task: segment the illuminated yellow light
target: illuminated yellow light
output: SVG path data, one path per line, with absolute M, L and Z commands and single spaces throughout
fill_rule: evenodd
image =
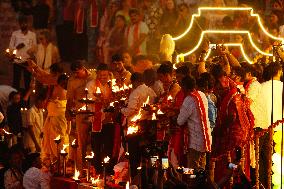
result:
M 263 32 L 272 39 L 281 41 L 282 43 L 284 42 L 284 38 L 276 37 L 271 34 L 268 32 L 266 30 L 262 23 L 259 15 L 253 12 L 253 8 L 249 7 L 200 7 L 197 14 L 193 14 L 188 28 L 180 35 L 176 37 L 172 37 L 174 41 L 178 40 L 184 37 L 191 29 L 193 25 L 195 17 L 199 17 L 201 16 L 201 12 L 205 10 L 208 11 L 213 11 L 211 10 L 218 11 L 250 11 L 250 15 L 257 18 L 258 24 Z M 198 49 L 201 44 L 203 40 L 204 35 L 208 33 L 218 33 L 223 34 L 221 33 L 228 34 L 247 34 L 249 38 L 249 40 L 251 44 L 259 53 L 264 55 L 267 56 L 273 56 L 273 54 L 265 52 L 258 48 L 255 43 L 254 43 L 251 35 L 249 31 L 245 30 L 204 30 L 206 31 L 202 31 L 201 36 L 196 46 L 191 50 L 181 55 L 186 56 L 187 56 L 191 54 Z M 178 56 L 177 54 L 176 62 L 180 62 L 179 61 L 181 54 L 179 54 Z M 243 51 L 243 49 L 241 46 L 241 50 Z
M 224 43 L 226 44 L 221 44 L 219 45 L 223 45 L 227 47 L 239 47 L 241 51 L 243 56 L 247 62 L 251 64 L 253 63 L 250 59 L 246 54 L 244 50 L 243 45 L 240 43 Z M 213 50 L 209 49 L 206 55 L 205 59 L 206 61 L 209 57 L 212 51 Z

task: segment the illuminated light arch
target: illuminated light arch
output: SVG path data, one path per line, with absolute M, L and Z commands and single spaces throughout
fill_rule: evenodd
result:
M 255 17 L 257 18 L 258 24 L 263 32 L 272 39 L 280 41 L 283 43 L 284 42 L 284 38 L 276 37 L 271 34 L 267 32 L 262 23 L 259 15 L 253 12 L 253 8 L 249 7 L 201 7 L 199 8 L 198 9 L 198 14 L 193 14 L 188 28 L 181 35 L 171 38 L 175 41 L 176 41 L 184 37 L 191 29 L 193 25 L 194 21 L 195 18 L 201 16 L 201 12 L 205 10 L 208 11 L 250 11 L 250 16 Z M 261 54 L 265 55 L 266 56 L 273 56 L 273 54 L 265 52 L 258 48 L 256 44 L 253 41 L 251 34 L 248 30 L 204 30 L 206 31 L 202 31 L 200 38 L 196 46 L 191 50 L 185 53 L 177 55 L 177 62 L 179 62 L 179 57 L 182 56 L 188 56 L 188 55 L 193 53 L 194 51 L 198 49 L 202 42 L 204 35 L 208 33 L 215 33 L 234 34 L 247 34 L 250 42 L 253 47 Z
M 239 47 L 245 60 L 249 63 L 251 64 L 254 62 L 250 60 L 250 59 L 245 52 L 244 49 L 243 45 L 240 43 L 224 43 L 226 44 L 221 44 L 219 45 L 223 45 L 227 47 Z M 207 60 L 209 57 L 212 51 L 213 50 L 209 49 L 204 59 Z
M 197 50 L 201 44 L 203 40 L 205 34 L 238 34 L 247 34 L 249 38 L 249 40 L 251 44 L 259 53 L 264 55 L 267 56 L 273 56 L 273 54 L 265 52 L 258 48 L 255 43 L 254 43 L 251 35 L 249 31 L 243 30 L 205 30 L 207 31 L 202 31 L 201 35 L 197 44 L 194 48 L 189 51 L 188 52 L 177 55 L 177 62 L 179 62 L 180 57 L 183 56 L 187 56 L 191 54 Z

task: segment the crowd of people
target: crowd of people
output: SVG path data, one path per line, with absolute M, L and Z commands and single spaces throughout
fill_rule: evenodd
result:
M 12 33 L 7 56 L 13 67 L 13 87 L 0 87 L 6 95 L 6 100 L 1 101 L 1 127 L 0 170 L 1 184 L 6 188 L 50 188 L 50 180 L 55 171 L 54 167 L 58 162 L 58 149 L 54 139 L 58 137 L 62 140 L 58 148 L 62 149 L 64 144 L 71 144 L 75 139 L 78 149 L 68 148 L 68 166 L 73 167 L 75 162 L 77 169 L 81 171 L 87 167 L 86 156 L 94 152 L 94 175 L 102 175 L 103 169 L 101 164 L 106 156 L 110 157 L 107 174 L 114 175 L 114 183 L 125 182 L 132 178 L 132 183 L 142 188 L 181 188 L 194 187 L 179 173 L 180 167 L 193 168 L 197 177 L 204 170 L 204 180 L 198 183 L 197 188 L 222 188 L 231 185 L 230 178 L 234 177 L 233 186 L 237 188 L 251 188 L 255 183 L 254 170 L 259 163 L 260 182 L 266 189 L 270 184 L 268 179 L 271 155 L 271 142 L 267 130 L 271 124 L 275 126 L 275 136 L 281 136 L 281 128 L 273 123 L 282 119 L 282 62 L 284 52 L 272 45 L 279 44 L 264 35 L 254 19 L 250 18 L 248 12 L 233 12 L 227 15 L 221 12 L 211 13 L 202 16 L 196 20 L 190 33 L 175 44 L 175 51 L 168 54 L 160 49 L 160 42 L 164 34 L 176 36 L 184 32 L 190 23 L 191 16 L 200 6 L 233 6 L 250 7 L 245 2 L 216 0 L 207 2 L 203 1 L 146 0 L 96 1 L 101 6 L 97 25 L 98 31 L 95 37 L 96 47 L 94 53 L 97 61 L 91 66 L 83 59 L 87 59 L 88 27 L 88 22 L 79 19 L 90 6 L 87 2 L 81 1 L 53 2 L 40 0 L 33 8 L 28 1 L 12 1 L 18 15 L 20 29 Z M 276 60 L 259 55 L 249 44 L 247 36 L 239 35 L 207 36 L 198 50 L 180 62 L 176 62 L 175 55 L 190 49 L 199 38 L 198 34 L 207 29 L 218 27 L 224 29 L 246 29 L 250 31 L 256 44 L 267 52 L 275 51 Z M 282 1 L 278 0 L 267 6 L 265 1 L 258 4 L 256 12 L 260 14 L 267 31 L 276 37 L 280 37 L 284 35 L 281 11 L 283 12 Z M 240 49 L 223 46 L 226 42 L 241 43 L 254 64 L 246 62 Z M 255 130 L 261 133 L 259 149 L 259 162 L 255 160 Z M 70 74 L 64 73 L 63 60 L 70 64 Z M 205 60 L 205 54 L 210 49 L 213 55 Z M 137 125 L 139 130 L 130 133 L 130 129 Z M 24 76 L 24 88 L 21 87 L 22 72 Z M 275 186 L 281 186 L 281 182 L 274 179 Z M 56 28 L 50 18 L 56 18 Z M 53 40 L 54 30 L 57 38 L 56 44 Z M 219 44 L 212 48 L 209 43 Z M 162 159 L 169 160 L 168 166 Z M 274 171 L 274 177 L 280 172 Z

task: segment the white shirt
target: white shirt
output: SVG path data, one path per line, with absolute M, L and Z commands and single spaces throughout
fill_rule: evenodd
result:
M 247 96 L 251 101 L 250 108 L 254 116 L 255 121 L 255 127 L 265 128 L 263 127 L 265 127 L 264 122 L 265 124 L 265 118 L 263 115 L 263 109 L 264 109 L 262 101 L 261 92 L 261 84 L 257 81 L 255 81 L 250 84 L 250 85 L 247 92 Z
M 135 25 L 130 25 L 129 28 L 126 29 L 126 36 L 128 40 L 128 47 L 131 47 L 133 45 L 134 41 L 134 32 L 136 31 L 134 31 L 136 27 L 136 23 Z M 138 37 L 139 38 L 141 34 L 148 34 L 149 30 L 147 24 L 143 22 L 139 22 Z M 139 47 L 139 54 L 147 54 L 146 47 L 146 39 L 144 39 L 144 40 Z M 128 32 L 129 30 L 129 34 Z
M 23 184 L 24 188 L 29 189 L 49 189 L 50 187 L 50 183 L 46 176 L 44 176 L 44 173 L 39 169 L 34 167 L 30 167 L 32 168 L 28 169 L 24 175 L 23 180 Z
M 129 97 L 128 105 L 126 108 L 122 108 L 121 111 L 126 117 L 130 119 L 137 114 L 139 110 L 143 104 L 147 99 L 149 95 L 150 102 L 149 100 L 150 105 L 152 103 L 156 97 L 156 95 L 154 91 L 149 87 L 144 84 L 142 84 L 132 91 Z M 142 117 L 141 119 L 143 119 L 143 114 Z
M 21 56 L 22 60 L 25 61 L 30 57 L 27 53 L 27 51 L 35 45 L 37 44 L 36 39 L 36 35 L 34 32 L 28 31 L 26 35 L 23 34 L 21 30 L 18 30 L 13 32 L 10 40 L 9 49 L 14 50 L 15 50 L 18 45 L 22 43 L 26 45 L 21 49 L 17 50 L 17 54 L 16 52 L 17 57 Z
M 41 140 L 40 135 L 41 134 L 44 122 L 43 121 L 43 112 L 40 108 L 39 110 L 35 105 L 33 107 L 28 110 L 27 117 L 27 124 L 23 126 L 32 126 L 33 131 L 36 139 L 39 145 L 41 144 Z M 30 152 L 34 152 L 36 151 L 34 142 L 33 141 L 29 133 L 27 132 L 25 132 L 24 137 L 24 142 L 25 148 L 28 148 L 32 151 Z
M 189 131 L 189 148 L 191 148 L 195 150 L 200 152 L 204 152 L 206 151 L 204 139 L 204 135 L 203 133 L 200 115 L 198 108 L 199 110 L 199 108 L 196 101 L 193 97 L 189 96 L 187 96 L 184 101 L 180 109 L 180 112 L 177 119 L 177 123 L 181 126 L 187 122 L 187 124 Z M 210 139 L 210 145 L 212 142 L 210 124 L 208 116 L 208 102 L 206 97 L 204 93 L 198 91 L 201 97 L 205 107 L 206 115 L 206 120 L 208 129 L 208 135 Z
M 272 103 L 272 80 L 270 80 L 261 84 L 261 101 L 264 107 L 263 110 L 263 117 L 265 117 L 264 124 L 262 128 L 266 129 L 267 127 L 271 125 L 271 121 Z M 282 82 L 277 80 L 273 80 L 273 123 L 274 123 L 278 120 L 282 120 L 282 92 L 283 84 Z M 275 129 L 276 130 L 277 130 L 281 128 L 281 124 Z

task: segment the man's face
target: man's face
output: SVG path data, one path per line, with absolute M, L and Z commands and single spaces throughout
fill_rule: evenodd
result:
M 130 17 L 132 24 L 134 24 L 138 23 L 140 18 L 139 16 L 140 15 L 136 13 L 132 13 L 130 16 Z
M 20 27 L 20 28 L 22 32 L 26 32 L 28 30 L 28 26 L 27 22 L 21 22 L 19 23 Z
M 130 54 L 126 53 L 122 53 L 124 54 L 122 55 L 124 64 L 129 65 L 130 65 L 132 60 L 131 61 L 131 57 Z
M 97 72 L 98 76 L 97 74 L 97 79 L 102 83 L 104 84 L 108 82 L 110 80 L 110 76 L 109 71 L 105 70 L 101 70 Z
M 124 69 L 123 62 L 121 61 L 113 61 L 112 64 L 114 66 L 114 70 L 117 72 L 122 72 Z
M 74 76 L 77 78 L 81 79 L 85 77 L 86 73 L 86 72 L 84 68 L 80 68 L 82 69 L 79 69 L 73 72 Z
M 168 86 L 172 83 L 173 77 L 172 79 L 172 74 L 161 74 L 161 75 L 160 79 L 164 86 Z

